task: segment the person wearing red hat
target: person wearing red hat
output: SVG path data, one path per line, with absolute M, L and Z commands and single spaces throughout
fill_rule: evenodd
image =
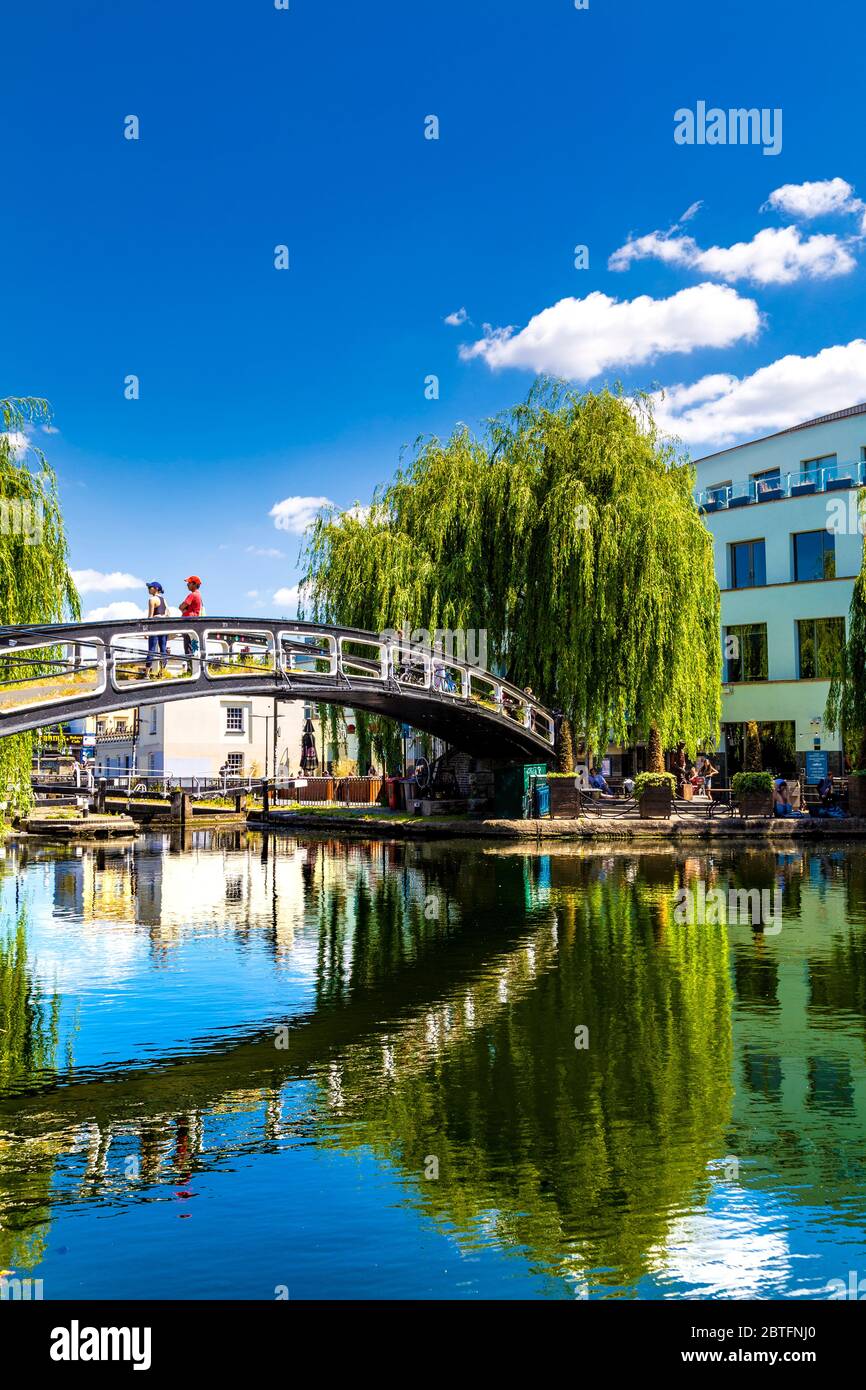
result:
M 183 617 L 194 618 L 201 616 L 203 610 L 201 592 L 201 579 L 194 574 L 186 578 L 188 593 L 179 606 L 179 611 Z M 194 650 L 192 638 L 187 634 L 183 634 L 185 656 L 192 656 Z

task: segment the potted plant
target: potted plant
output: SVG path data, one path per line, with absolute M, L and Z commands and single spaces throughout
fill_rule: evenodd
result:
M 734 775 L 732 782 L 733 795 L 742 816 L 770 817 L 773 812 L 773 778 L 770 772 L 742 772 Z
M 581 812 L 581 804 L 579 780 L 575 772 L 548 773 L 547 779 L 549 788 L 549 811 L 551 818 L 573 819 L 579 817 Z
M 638 802 L 640 817 L 644 819 L 653 818 L 669 819 L 671 815 L 675 784 L 674 774 L 663 772 L 645 772 L 638 775 L 635 780 L 635 796 Z
M 853 817 L 866 817 L 866 769 L 860 768 L 850 773 L 848 777 L 848 812 Z

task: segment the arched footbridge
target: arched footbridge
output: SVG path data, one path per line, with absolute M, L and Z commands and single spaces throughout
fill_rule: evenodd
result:
M 276 620 L 205 617 L 0 627 L 0 737 L 125 708 L 231 693 L 335 704 L 390 716 L 478 756 L 553 762 L 557 729 L 553 714 L 529 694 L 492 673 L 433 649 L 350 628 Z

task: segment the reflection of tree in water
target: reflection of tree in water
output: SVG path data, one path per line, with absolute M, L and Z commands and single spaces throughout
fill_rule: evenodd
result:
M 56 1075 L 60 1004 L 60 995 L 46 996 L 34 980 L 27 953 L 26 913 L 22 908 L 14 925 L 5 929 L 0 939 L 0 1094 L 15 1095 Z M 50 1211 L 49 1196 L 59 1146 L 48 1137 L 21 1141 L 0 1132 L 0 1269 L 33 1269 L 42 1258 L 49 1228 Z
M 10 1094 L 50 1078 L 55 1071 L 59 1028 L 60 996 L 56 994 L 46 997 L 28 967 L 26 920 L 25 911 L 21 910 L 14 927 L 7 927 L 0 939 L 0 1091 Z
M 547 924 L 538 926 L 523 975 L 510 979 L 500 961 L 451 1009 L 428 1019 L 427 1047 L 395 1037 L 386 1044 L 386 1067 L 368 1045 L 348 1049 L 340 1064 L 340 1106 L 351 1120 L 334 1139 L 337 1144 L 370 1144 L 402 1167 L 427 1208 L 468 1237 L 493 1226 L 505 1246 L 526 1248 L 543 1269 L 559 1275 L 596 1269 L 600 1282 L 616 1285 L 633 1281 L 647 1269 L 647 1251 L 664 1240 L 669 1220 L 692 1200 L 711 1160 L 722 1156 L 731 1103 L 731 1000 L 725 932 L 714 928 L 671 926 L 670 903 L 676 884 L 673 862 L 653 893 L 644 882 L 628 883 L 617 868 L 599 878 L 597 866 L 570 860 L 567 886 L 552 886 Z M 589 1047 L 577 1051 L 573 1031 L 580 1024 L 589 1028 Z M 556 945 L 547 966 L 539 963 L 552 929 Z M 439 1179 L 425 1180 L 425 1166 L 431 1156 L 438 1162 Z
M 366 846 L 364 855 L 354 846 L 353 862 L 336 875 L 328 844 L 315 847 L 316 869 L 306 867 L 305 882 L 308 903 L 313 902 L 318 924 L 317 1006 L 340 1006 L 393 983 L 404 969 L 429 961 L 434 970 L 439 947 L 459 929 L 463 940 L 475 937 L 488 919 L 500 920 L 507 910 L 511 922 L 517 921 L 524 895 L 522 860 L 497 862 L 479 856 L 427 857 L 413 845 L 388 845 L 380 856 L 377 846 Z M 443 988 L 447 988 L 449 963 L 443 958 L 439 964 Z

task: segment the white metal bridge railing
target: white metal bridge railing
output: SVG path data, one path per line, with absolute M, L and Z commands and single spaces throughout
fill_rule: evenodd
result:
M 68 625 L 32 630 L 0 630 L 0 735 L 16 713 L 57 708 L 83 702 L 98 707 L 100 695 L 112 695 L 105 708 L 128 695 L 130 704 L 153 703 L 163 691 L 173 699 L 182 685 L 196 686 L 196 694 L 209 693 L 239 680 L 280 686 L 313 701 L 323 689 L 380 687 L 406 694 L 426 694 L 433 700 L 474 706 L 518 726 L 552 748 L 555 742 L 554 716 L 528 691 L 446 652 L 345 629 L 328 630 L 314 624 L 275 625 L 233 619 L 200 620 L 185 626 L 182 620 L 161 619 L 124 628 L 122 623 Z

